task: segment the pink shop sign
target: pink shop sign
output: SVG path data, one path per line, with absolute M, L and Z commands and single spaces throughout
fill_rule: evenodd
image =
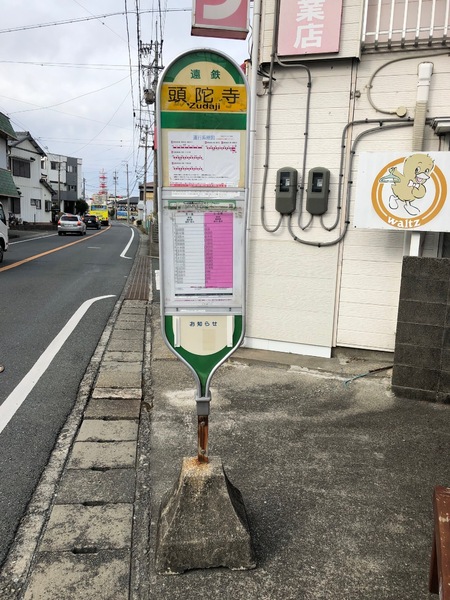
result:
M 193 14 L 191 34 L 195 36 L 201 36 L 221 38 L 240 39 L 245 40 L 248 33 L 249 7 L 250 0 L 193 0 Z
M 278 38 L 278 55 L 283 56 L 319 54 L 326 53 L 335 53 L 339 51 L 340 34 L 342 11 L 342 0 L 281 0 L 280 7 Z

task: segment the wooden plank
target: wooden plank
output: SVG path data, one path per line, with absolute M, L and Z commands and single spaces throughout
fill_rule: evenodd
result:
M 429 586 L 429 592 L 439 595 L 440 600 L 450 600 L 450 489 L 442 486 L 435 486 L 433 497 L 434 519 L 434 526 L 433 545 L 430 569 Z

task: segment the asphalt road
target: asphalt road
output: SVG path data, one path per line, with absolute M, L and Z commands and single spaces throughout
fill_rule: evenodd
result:
M 54 446 L 56 439 L 74 404 L 80 383 L 116 302 L 122 292 L 138 246 L 138 237 L 128 225 L 114 223 L 112 227 L 88 231 L 86 237 L 62 236 L 49 232 L 30 238 L 13 239 L 0 267 L 0 365 L 5 368 L 0 374 L 0 563 L 5 559 L 17 527 Z M 58 351 L 55 339 L 69 321 L 79 319 L 79 310 L 86 301 L 92 301 L 70 335 Z M 5 407 L 15 403 L 21 406 L 9 418 Z M 52 360 L 48 366 L 42 364 L 47 355 Z M 30 370 L 34 367 L 39 376 L 31 377 Z

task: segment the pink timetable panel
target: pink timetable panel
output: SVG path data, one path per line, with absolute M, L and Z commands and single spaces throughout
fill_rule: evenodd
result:
M 233 233 L 234 215 L 230 212 L 180 212 L 175 216 L 173 226 L 175 291 L 176 295 L 190 295 L 194 293 L 213 293 L 218 290 L 228 293 L 232 293 L 233 285 Z
M 205 287 L 210 288 L 233 288 L 233 214 L 229 213 L 205 213 L 204 218 L 205 242 L 204 248 L 205 266 Z

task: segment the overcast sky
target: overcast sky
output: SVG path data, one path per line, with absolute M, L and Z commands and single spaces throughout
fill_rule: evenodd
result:
M 100 170 L 105 169 L 110 193 L 114 193 L 114 173 L 118 172 L 117 194 L 125 196 L 127 191 L 127 163 L 130 195 L 138 195 L 138 183 L 143 181 L 144 149 L 140 145 L 139 123 L 148 111 L 141 102 L 138 92 L 144 88 L 138 66 L 136 4 L 140 10 L 140 40 L 145 44 L 156 41 L 163 41 L 162 64 L 166 66 L 183 51 L 195 48 L 214 48 L 222 50 L 241 64 L 249 55 L 248 42 L 190 36 L 192 0 L 2 0 L 0 32 L 0 111 L 7 115 L 16 131 L 29 131 L 45 151 L 82 159 L 87 198 L 98 191 Z M 151 164 L 147 180 L 153 180 Z M 91 17 L 119 13 L 115 16 Z M 158 12 L 160 6 L 162 11 L 161 18 Z

